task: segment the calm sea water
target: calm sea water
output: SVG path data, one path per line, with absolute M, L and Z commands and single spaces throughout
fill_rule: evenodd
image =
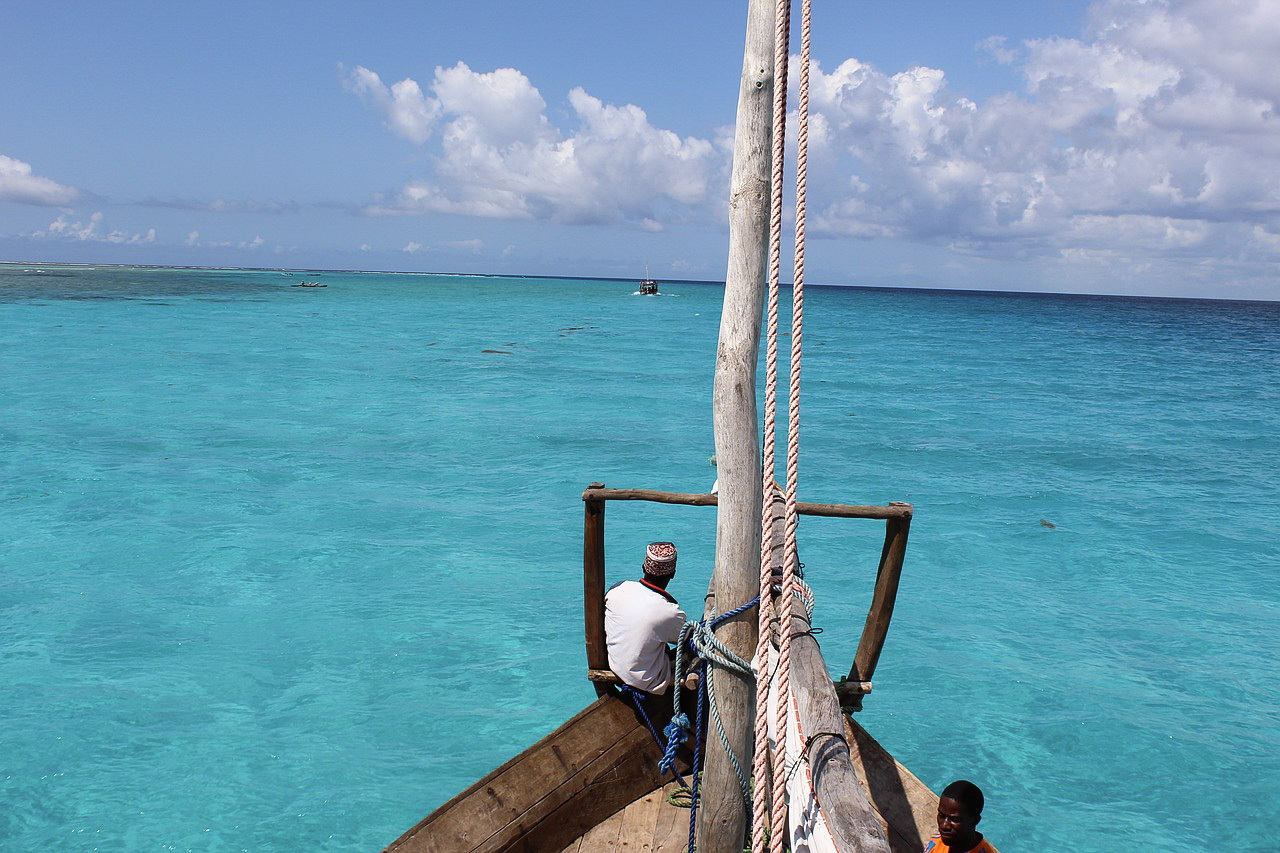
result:
M 589 483 L 703 492 L 713 480 L 710 399 L 721 287 L 671 282 L 659 298 L 636 296 L 631 282 L 326 273 L 312 290 L 277 272 L 0 267 L 0 850 L 379 850 L 436 806 L 590 702 L 581 637 L 581 490 Z M 958 776 L 978 781 L 989 797 L 983 828 L 1005 853 L 1054 847 L 1123 852 L 1166 838 L 1186 849 L 1270 850 L 1280 809 L 1280 494 L 1280 305 L 811 288 L 806 313 L 801 499 L 853 503 L 913 502 L 917 510 L 894 624 L 861 722 L 935 790 Z M 866 520 L 802 519 L 801 546 L 831 668 L 847 669 L 865 616 L 883 528 Z M 712 564 L 714 509 L 620 505 L 609 510 L 610 581 L 634 574 L 643 542 L 669 536 L 682 547 L 676 595 L 699 602 Z

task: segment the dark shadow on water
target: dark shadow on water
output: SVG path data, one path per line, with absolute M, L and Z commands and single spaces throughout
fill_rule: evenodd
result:
M 31 268 L 0 265 L 0 302 L 13 303 L 56 300 L 63 301 L 141 301 L 153 304 L 170 304 L 160 300 L 172 297 L 204 298 L 222 302 L 237 302 L 255 298 L 261 302 L 266 293 L 279 291 L 290 281 L 276 273 L 238 271 L 233 274 L 218 271 L 150 268 L 67 268 L 37 271 Z

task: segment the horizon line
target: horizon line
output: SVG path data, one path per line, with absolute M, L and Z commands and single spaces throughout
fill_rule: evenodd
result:
M 573 279 L 583 281 L 631 282 L 637 278 L 605 276 L 521 274 L 394 270 L 383 269 L 219 266 L 211 265 L 149 264 L 0 260 L 0 266 L 24 266 L 170 270 L 189 270 L 245 272 L 307 273 L 314 274 L 337 273 L 361 274 L 553 280 Z M 846 284 L 805 282 L 805 287 L 850 289 L 876 291 L 965 294 L 999 296 L 1090 298 L 1114 300 L 1155 300 L 1206 303 L 1238 303 L 1280 305 L 1280 300 L 1197 296 L 1143 295 L 1076 292 L 1066 291 L 1002 290 L 878 284 Z M 675 283 L 725 287 L 724 280 L 684 279 L 669 278 L 660 280 Z M 780 287 L 792 289 L 794 282 L 780 282 Z

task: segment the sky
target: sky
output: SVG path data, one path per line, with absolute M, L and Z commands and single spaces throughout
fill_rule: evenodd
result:
M 727 253 L 727 196 L 747 5 L 745 0 L 538 3 L 479 0 L 466 2 L 125 2 L 6 0 L 0 18 L 0 260 L 28 263 L 99 263 L 408 271 L 636 278 L 724 280 Z M 1280 0 L 985 0 L 981 3 L 818 0 L 813 11 L 806 273 L 808 283 L 1280 300 Z

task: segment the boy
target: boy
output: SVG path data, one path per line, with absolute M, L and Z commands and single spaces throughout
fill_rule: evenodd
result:
M 941 795 L 937 813 L 938 832 L 927 844 L 922 853 L 999 853 L 976 829 L 984 806 L 984 796 L 977 786 L 967 780 L 958 780 L 947 786 Z

